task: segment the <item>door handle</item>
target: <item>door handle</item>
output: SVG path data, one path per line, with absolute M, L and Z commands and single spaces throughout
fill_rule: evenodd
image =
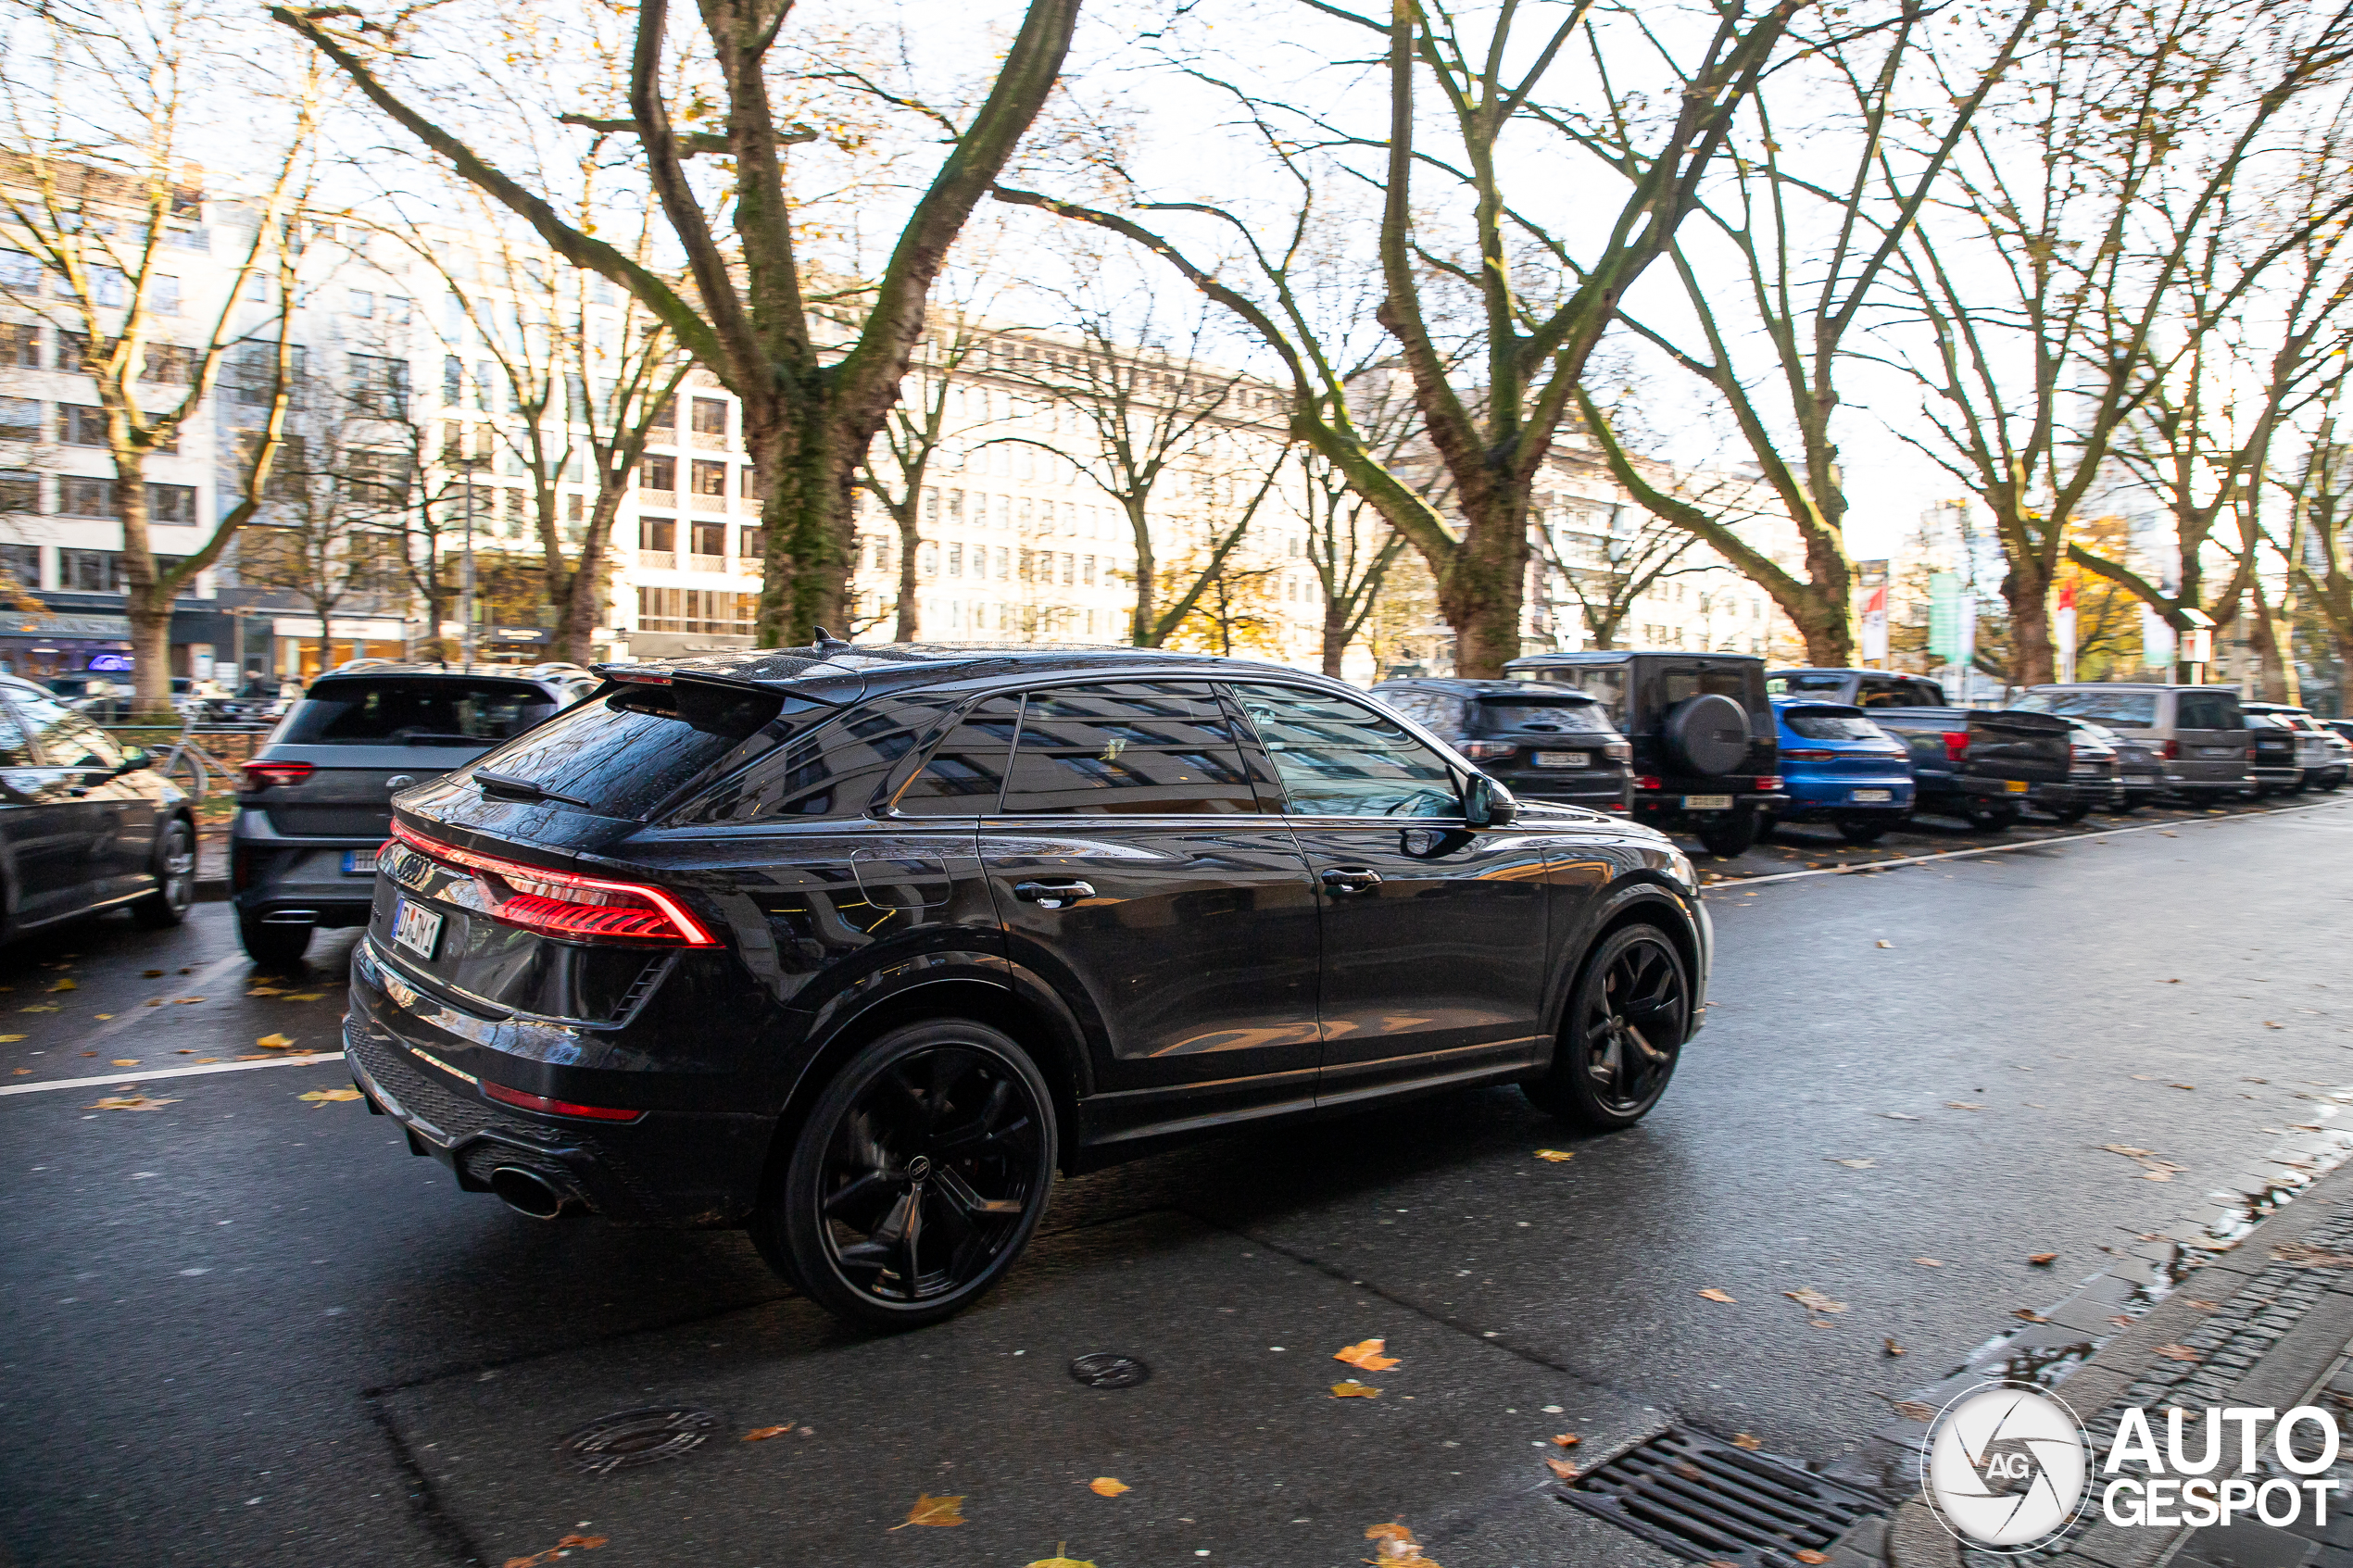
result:
M 1335 895 L 1349 894 L 1367 891 L 1379 885 L 1383 880 L 1379 873 L 1365 868 L 1332 868 L 1321 872 L 1321 882 L 1327 891 Z
M 1024 882 L 1015 884 L 1013 891 L 1018 899 L 1035 903 L 1045 909 L 1058 909 L 1069 904 L 1097 897 L 1095 889 L 1085 880 L 1055 883 Z

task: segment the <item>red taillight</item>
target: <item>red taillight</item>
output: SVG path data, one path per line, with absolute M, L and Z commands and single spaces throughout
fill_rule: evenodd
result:
M 2162 742 L 2158 755 L 2162 760 L 2177 760 L 2181 754 L 2178 739 L 2169 738 Z
M 307 761 L 288 760 L 258 760 L 244 763 L 241 769 L 239 787 L 242 792 L 255 792 L 274 785 L 290 785 L 304 782 L 316 771 L 314 764 Z
M 480 1085 L 485 1096 L 495 1101 L 545 1113 L 604 1121 L 635 1121 L 646 1113 L 639 1110 L 588 1106 L 514 1090 L 484 1080 Z
M 1957 763 L 1965 759 L 1970 738 L 1966 731 L 1943 733 L 1942 739 L 1949 760 Z
M 1635 786 L 1638 790 L 1657 791 L 1663 786 L 1660 778 L 1654 776 L 1637 776 L 1633 781 Z
M 431 859 L 475 872 L 491 902 L 490 918 L 563 939 L 581 941 L 612 940 L 712 947 L 718 944 L 673 896 L 658 887 L 587 877 L 484 855 L 435 841 L 396 822 L 393 836 Z
M 1776 791 L 1782 787 L 1782 779 L 1777 775 L 1757 776 L 1755 787 L 1759 791 Z M 1822 756 L 1827 757 L 1831 754 L 1825 752 Z
M 1786 760 L 1790 759 L 1812 761 L 1831 759 L 1835 755 L 1833 751 L 1827 749 L 1783 749 L 1780 753 L 1781 758 Z

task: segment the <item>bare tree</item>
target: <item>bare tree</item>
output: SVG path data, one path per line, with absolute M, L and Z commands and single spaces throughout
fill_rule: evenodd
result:
M 881 275 L 833 300 L 812 283 L 802 254 L 810 218 L 786 175 L 786 149 L 821 140 L 819 130 L 779 121 L 774 52 L 790 7 L 786 0 L 711 0 L 698 12 L 703 37 L 689 46 L 670 41 L 668 0 L 648 0 L 636 8 L 624 100 L 563 115 L 581 138 L 622 138 L 685 261 L 686 282 L 677 284 L 564 216 L 547 173 L 512 172 L 420 109 L 429 88 L 402 88 L 392 75 L 428 53 L 434 12 L 408 8 L 378 23 L 350 6 L 271 7 L 270 15 L 316 45 L 384 113 L 460 176 L 527 222 L 554 252 L 628 290 L 742 401 L 746 441 L 762 482 L 766 567 L 757 624 L 762 638 L 800 642 L 846 608 L 855 473 L 889 409 L 924 330 L 926 295 L 951 244 L 1046 103 L 1069 44 L 1079 0 L 1031 0 L 978 104 L 944 107 L 862 82 L 950 145 L 909 210 Z M 698 74 L 666 86 L 664 69 L 683 57 Z M 724 205 L 735 232 L 723 242 L 711 213 Z M 724 174 L 701 179 L 689 166 L 708 154 Z M 718 131 L 681 129 L 709 115 Z M 863 318 L 853 327 L 846 301 L 853 296 Z
M 921 612 L 917 588 L 918 560 L 922 538 L 922 500 L 931 470 L 950 444 L 950 409 L 956 394 L 966 389 L 958 380 L 986 341 L 974 305 L 968 300 L 947 309 L 917 347 L 913 372 L 900 389 L 900 396 L 860 466 L 860 485 L 872 495 L 895 528 L 897 592 L 891 610 L 894 642 L 912 643 L 921 636 Z M 968 423 L 958 428 L 959 440 L 969 440 L 973 427 Z
M 217 19 L 181 5 L 145 11 L 105 6 L 47 10 L 19 24 L 44 47 L 16 50 L 0 93 L 0 229 L 32 258 L 20 281 L 0 281 L 0 296 L 30 312 L 58 333 L 58 368 L 90 377 L 113 470 L 111 511 L 122 527 L 122 569 L 141 716 L 170 715 L 170 631 L 173 599 L 213 565 L 258 507 L 298 385 L 300 349 L 289 336 L 298 292 L 299 220 L 309 189 L 320 92 L 313 73 L 297 72 L 277 106 L 253 87 L 245 134 L 263 143 L 262 173 L 229 225 L 251 224 L 237 258 L 208 298 L 185 290 L 173 250 L 203 229 L 206 205 L 228 206 L 189 178 L 208 70 L 232 42 Z M 209 402 L 224 368 L 256 429 L 235 499 L 208 523 L 192 514 L 157 519 L 146 474 L 151 456 L 173 450 Z M 158 521 L 203 529 L 197 547 L 174 560 L 157 556 L 150 530 Z M 257 324 L 240 320 L 250 285 L 274 302 Z

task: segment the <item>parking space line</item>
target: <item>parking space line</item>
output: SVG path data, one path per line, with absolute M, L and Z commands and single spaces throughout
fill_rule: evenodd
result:
M 1963 848 L 1890 859 L 1853 863 L 1837 867 L 1751 876 L 1729 876 L 1704 884 L 1703 892 L 1723 887 L 1745 887 L 1813 877 L 1847 875 L 1933 863 L 1945 859 L 1968 858 L 2032 849 L 2055 845 L 2141 833 L 2202 825 L 2353 804 L 2347 800 L 2329 800 L 2296 806 L 2232 813 L 2219 818 L 2183 818 L 2085 833 Z
M 122 1085 L 158 1080 L 294 1065 L 307 1065 L 344 1060 L 344 1051 L 339 1050 L 278 1057 L 264 1060 L 155 1070 L 148 1072 L 120 1072 L 101 1077 L 90 1077 L 21 1085 L 0 1085 L 0 1098 L 41 1092 Z

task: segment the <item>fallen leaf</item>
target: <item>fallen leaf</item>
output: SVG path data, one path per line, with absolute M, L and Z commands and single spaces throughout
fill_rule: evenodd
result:
M 1893 947 L 1893 944 L 1886 940 L 1881 939 L 1876 942 L 1877 947 L 1884 949 Z
M 1982 1102 L 1969 1102 L 1955 1100 L 1949 1100 L 1945 1102 L 1946 1108 L 1969 1110 L 1978 1110 L 1983 1109 Z
M 2267 1020 L 2263 1021 L 2263 1027 L 2272 1029 L 2282 1029 L 2284 1025 L 2274 1021 Z M 2262 1080 L 2251 1080 L 2259 1083 Z
M 2200 1352 L 2177 1343 L 2158 1347 L 2154 1353 L 2158 1357 L 2182 1362 L 2195 1362 L 2202 1360 Z
M 257 1046 L 265 1049 L 283 1049 L 291 1047 L 296 1044 L 295 1040 L 281 1034 L 272 1033 L 259 1037 L 255 1042 Z
M 14 1043 L 27 1039 L 29 1035 L 21 1034 L 0 1034 L 0 1043 Z
M 1703 1298 L 1714 1301 L 1726 1304 L 1736 1304 L 1736 1298 L 1720 1289 L 1713 1287 L 1700 1289 L 1697 1294 Z
M 19 1068 L 12 1070 L 12 1075 L 31 1075 L 33 1070 L 27 1068 Z
M 1559 1479 L 1567 1480 L 1576 1478 L 1580 1473 L 1578 1466 L 1558 1459 L 1546 1456 L 1543 1462 Z
M 1098 1495 L 1107 1498 L 1116 1497 L 1132 1489 L 1129 1486 L 1115 1478 L 1104 1476 L 1096 1478 L 1088 1483 L 1089 1489 Z
M 172 998 L 174 1005 L 185 1005 L 201 1003 L 208 999 L 203 997 L 184 997 Z
M 2154 1150 L 2129 1146 L 2112 1145 L 2100 1146 L 2103 1150 L 2130 1158 L 2139 1159 L 2153 1156 Z
M 126 1097 L 120 1096 L 107 1097 L 87 1108 L 94 1110 L 156 1110 L 180 1101 L 170 1098 L 155 1098 L 137 1093 Z
M 792 1424 L 787 1422 L 784 1424 L 758 1428 L 746 1433 L 740 1440 L 747 1442 L 762 1441 L 788 1434 L 792 1428 Z
M 56 1012 L 60 1010 L 59 1007 L 53 1005 L 42 1004 L 27 1006 L 19 1009 L 19 1012 L 28 1013 L 44 1013 Z
M 1735 1434 L 1731 1439 L 1735 1447 L 1745 1450 L 1754 1451 L 1761 1449 L 1763 1446 L 1762 1441 L 1752 1435 L 1744 1432 Z
M 167 972 L 160 969 L 151 969 L 141 972 L 144 978 L 155 978 L 163 977 Z
M 2147 1170 L 2143 1173 L 2144 1179 L 2159 1182 L 2170 1182 L 2172 1178 L 2172 1172 L 2161 1170 Z
M 196 1059 L 196 1064 L 210 1064 L 218 1062 L 220 1059 L 216 1058 L 204 1058 L 200 1057 Z
M 138 1059 L 111 1059 L 110 1065 L 124 1066 L 136 1065 L 140 1064 Z
M 78 983 L 70 978 L 61 977 L 46 990 L 51 993 L 57 993 L 72 991 L 78 989 Z
M 2304 1268 L 2337 1269 L 2353 1268 L 2353 1254 L 2308 1243 L 2286 1243 L 2272 1248 L 2272 1256 L 2275 1261 Z
M 96 1020 L 101 1021 L 110 1021 L 117 1015 L 110 1013 L 101 1013 L 94 1015 Z
M 1875 1168 L 1876 1160 L 1868 1158 L 1856 1159 L 1831 1159 L 1831 1162 L 1853 1169 L 1867 1169 Z
M 573 1550 L 593 1550 L 608 1543 L 608 1537 L 568 1534 L 560 1538 L 555 1547 L 528 1556 L 507 1560 L 501 1568 L 545 1568 L 558 1562 Z
M 1365 1385 L 1353 1379 L 1349 1379 L 1329 1386 L 1334 1398 L 1377 1398 L 1382 1391 L 1378 1388 Z
M 944 1527 L 961 1525 L 966 1522 L 960 1512 L 964 1495 L 937 1496 L 920 1493 L 907 1518 L 900 1524 L 890 1527 L 890 1532 L 916 1525 Z
M 2168 1085 L 2178 1090 L 2194 1091 L 2196 1086 L 2190 1084 L 2183 1083 L 2174 1083 Z
M 300 1099 L 319 1105 L 357 1100 L 361 1097 L 356 1088 L 332 1088 L 307 1092 L 296 1097 Z
M 1333 1359 L 1369 1372 L 1385 1371 L 1401 1364 L 1399 1358 L 1384 1356 L 1385 1339 L 1374 1338 L 1352 1345 L 1334 1354 Z
M 1535 1158 L 1550 1162 L 1567 1162 L 1574 1158 L 1574 1152 L 1551 1149 L 1540 1149 L 1535 1151 Z
M 2014 1310 L 2011 1315 L 2032 1323 L 2043 1323 L 2050 1321 L 2046 1316 L 2032 1309 L 2021 1308 Z
M 1052 1558 L 1034 1562 L 1026 1568 L 1097 1568 L 1092 1562 L 1071 1559 L 1065 1555 L 1066 1543 L 1058 1543 L 1057 1555 Z
M 1369 1560 L 1387 1568 L 1439 1568 L 1436 1564 L 1423 1555 L 1420 1545 L 1410 1529 L 1399 1522 L 1369 1526 L 1365 1533 L 1365 1538 L 1375 1542 L 1376 1559 Z
M 1920 1401 L 1906 1399 L 1892 1402 L 1892 1408 L 1894 1412 L 1906 1419 L 1923 1423 L 1932 1421 L 1936 1413 L 1933 1408 Z
M 2030 1255 L 2027 1260 L 2030 1264 L 2037 1266 L 2048 1266 L 2056 1261 L 2057 1253 L 2054 1251 Z
M 1810 1312 L 1829 1314 L 1842 1313 L 1848 1310 L 1847 1304 L 1833 1300 L 1809 1286 L 1782 1293 L 1785 1297 L 1797 1302 Z
M 1815 1565 L 1829 1563 L 1831 1560 L 1828 1554 L 1809 1549 L 1794 1549 L 1791 1554 L 1795 1561 L 1811 1568 Z
M 1552 1438 L 1553 1443 L 1565 1449 L 1578 1446 L 1581 1441 L 1581 1437 L 1574 1434 L 1559 1434 Z
M 283 993 L 283 999 L 295 1002 L 309 1002 L 321 999 L 326 994 L 322 992 L 312 992 L 308 993 Z
M 1884 1354 L 1890 1358 L 1900 1357 L 1908 1353 L 1906 1348 L 1892 1336 L 1883 1336 Z

